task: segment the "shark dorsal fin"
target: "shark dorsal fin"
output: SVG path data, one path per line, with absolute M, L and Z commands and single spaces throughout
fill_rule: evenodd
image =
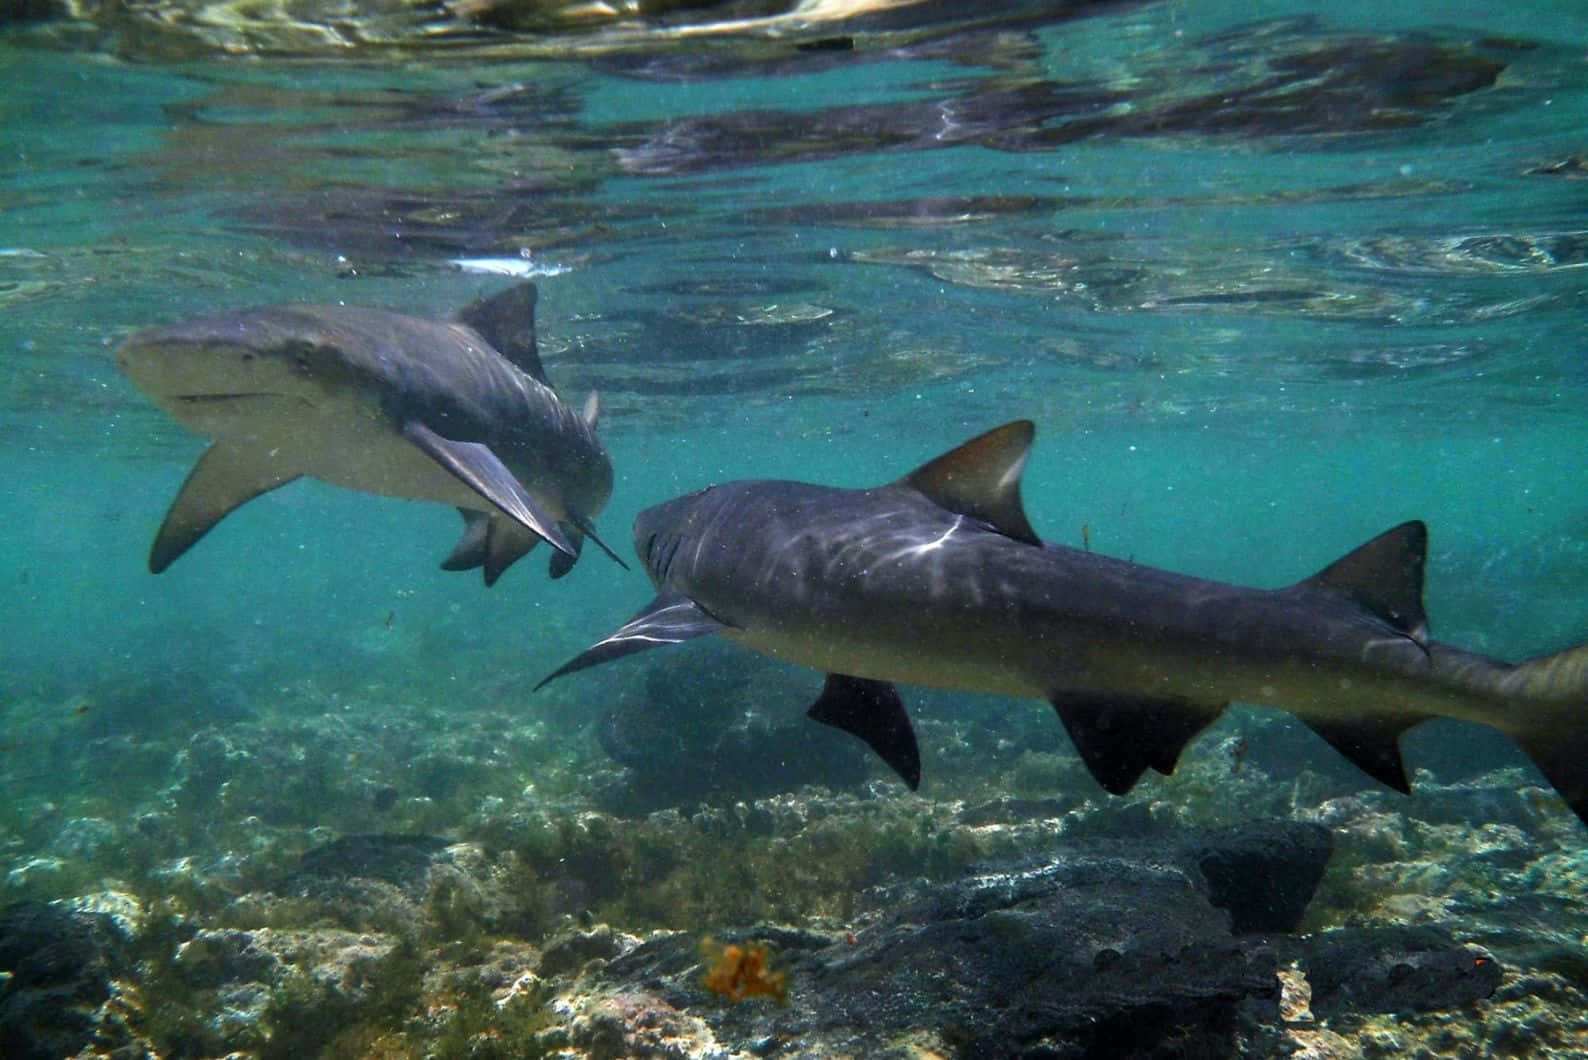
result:
M 1303 588 L 1324 590 L 1347 597 L 1420 643 L 1427 643 L 1427 621 L 1423 606 L 1423 588 L 1428 530 L 1423 522 L 1414 520 L 1402 524 L 1375 537 L 1300 584 Z
M 535 283 L 526 281 L 475 302 L 458 312 L 457 319 L 472 328 L 508 360 L 543 385 L 550 386 L 539 357 L 535 325 L 535 310 L 538 294 Z
M 586 398 L 583 408 L 582 416 L 587 425 L 593 429 L 597 426 L 601 411 L 601 399 L 598 391 L 592 390 Z
M 1041 544 L 1026 517 L 1020 495 L 1020 479 L 1034 434 L 1034 423 L 1020 419 L 987 432 L 934 459 L 900 480 L 898 484 L 917 490 L 938 505 L 953 512 L 983 520 L 1004 535 L 1031 544 Z

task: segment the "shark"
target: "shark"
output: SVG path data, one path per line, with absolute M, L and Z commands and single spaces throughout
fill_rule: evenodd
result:
M 340 305 L 279 305 L 223 313 L 136 332 L 117 348 L 114 359 L 136 386 L 183 426 L 212 440 L 190 471 L 156 533 L 149 556 L 149 570 L 160 574 L 241 504 L 305 476 L 368 493 L 453 505 L 464 518 L 463 536 L 441 565 L 448 570 L 481 569 L 487 586 L 543 540 L 551 544 L 550 575 L 558 579 L 572 568 L 587 537 L 625 568 L 626 564 L 596 535 L 593 522 L 613 490 L 613 467 L 597 432 L 601 401 L 595 392 L 576 410 L 553 391 L 540 360 L 534 320 L 538 289 L 527 281 L 475 302 L 449 320 L 429 320 L 382 309 Z
M 1038 539 L 1025 513 L 1020 486 L 1035 428 L 1022 419 L 980 435 L 887 485 L 857 490 L 777 480 L 743 480 L 718 485 L 644 509 L 634 522 L 634 546 L 658 592 L 654 600 L 624 625 L 550 674 L 540 683 L 651 648 L 715 634 L 771 656 L 826 672 L 825 684 L 807 714 L 866 742 L 914 790 L 921 781 L 920 749 L 896 683 L 1042 699 L 1052 704 L 1091 776 L 1111 794 L 1127 793 L 1147 770 L 1171 774 L 1185 746 L 1234 702 L 1286 709 L 1368 775 L 1404 794 L 1411 790 L 1398 742 L 1404 731 L 1432 717 L 1457 718 L 1493 726 L 1517 741 L 1581 820 L 1588 817 L 1588 644 L 1514 664 L 1431 640 L 1422 596 L 1428 531 L 1420 520 L 1395 526 L 1293 585 L 1256 589 L 1160 569 Z

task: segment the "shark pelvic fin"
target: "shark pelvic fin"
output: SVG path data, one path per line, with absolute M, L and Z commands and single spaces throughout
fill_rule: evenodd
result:
M 536 691 L 560 676 L 651 648 L 676 643 L 717 632 L 726 626 L 685 595 L 669 590 L 661 594 L 626 624 L 541 680 L 535 687 Z
M 1337 721 L 1302 719 L 1306 725 L 1361 770 L 1385 785 L 1403 794 L 1409 794 L 1410 786 L 1398 746 L 1399 735 L 1427 718 L 1423 717 L 1399 717 L 1384 719 L 1356 719 Z
M 1320 590 L 1347 597 L 1426 647 L 1428 626 L 1423 604 L 1423 589 L 1427 542 L 1427 528 L 1423 522 L 1414 520 L 1401 524 L 1372 539 L 1299 584 L 1299 588 Z
M 568 536 L 575 549 L 575 555 L 571 556 L 558 551 L 553 551 L 548 562 L 548 574 L 554 580 L 560 579 L 570 572 L 577 561 L 583 540 L 583 536 L 576 531 Z
M 577 554 L 555 522 L 542 511 L 538 503 L 487 445 L 479 443 L 453 441 L 443 437 L 417 420 L 403 424 L 402 434 L 444 468 L 506 515 L 549 542 L 560 551 L 573 555 Z
M 463 571 L 483 567 L 489 545 L 490 517 L 487 513 L 473 509 L 457 508 L 466 526 L 462 535 L 450 554 L 441 564 L 442 569 L 449 571 Z
M 910 719 L 894 686 L 886 682 L 829 673 L 820 696 L 807 712 L 808 717 L 856 736 L 869 746 L 914 790 L 919 788 L 921 770 L 918 746 Z
M 932 460 L 899 481 L 898 485 L 915 489 L 940 506 L 955 513 L 982 520 L 1006 536 L 1034 545 L 1042 544 L 1026 518 L 1020 495 L 1020 479 L 1034 434 L 1034 423 L 1021 419 L 993 429 Z
M 538 295 L 535 283 L 526 281 L 474 302 L 456 314 L 458 320 L 472 328 L 508 360 L 543 385 L 551 387 L 539 358 L 535 324 L 535 311 Z
M 459 571 L 483 568 L 483 578 L 487 587 L 492 586 L 509 566 L 538 545 L 542 538 L 503 516 L 472 509 L 458 508 L 465 522 L 464 532 L 451 553 L 441 564 L 442 570 Z M 554 556 L 564 556 L 562 552 L 554 552 Z
M 513 521 L 498 515 L 490 515 L 489 520 L 489 533 L 487 547 L 482 567 L 484 583 L 488 588 L 493 586 L 508 567 L 530 551 L 539 543 L 542 538 Z M 573 541 L 572 546 L 576 558 L 579 544 Z M 566 555 L 560 550 L 555 550 L 553 556 Z
M 229 513 L 248 501 L 298 478 L 299 472 L 284 467 L 264 450 L 216 443 L 204 451 L 189 473 L 167 513 L 156 535 L 149 557 L 149 570 L 160 573 L 192 546 Z
M 1082 759 L 1098 783 L 1113 795 L 1126 794 L 1148 767 L 1166 776 L 1171 773 L 1185 744 L 1219 716 L 1227 704 L 1203 704 L 1181 699 L 1094 693 L 1058 693 L 1050 697 Z

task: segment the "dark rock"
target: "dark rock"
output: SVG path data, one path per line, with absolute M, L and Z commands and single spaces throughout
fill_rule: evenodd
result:
M 819 977 L 831 992 L 824 1005 L 834 1019 L 883 1025 L 901 1016 L 899 1030 L 928 1021 L 944 1028 L 963 1056 L 1014 1056 L 1050 1049 L 1054 1055 L 1135 1056 L 1175 1043 L 1176 1056 L 1228 1056 L 1243 1001 L 1271 1014 L 1278 998 L 1274 959 L 1266 949 L 1231 937 L 1224 916 L 1209 905 L 1196 880 L 1181 871 L 1112 857 L 1077 856 L 1031 871 L 975 877 L 900 915 L 895 923 L 830 956 Z
M 207 929 L 200 931 L 192 938 L 178 946 L 172 964 L 187 985 L 199 988 L 214 988 L 228 983 L 253 981 L 269 982 L 280 966 L 279 958 L 256 944 L 254 933 L 235 929 Z
M 412 895 L 422 893 L 429 869 L 449 844 L 448 840 L 433 836 L 371 833 L 344 836 L 306 851 L 287 880 L 287 885 L 301 892 L 307 884 L 322 880 L 341 880 L 360 877 L 385 881 Z
M 536 971 L 543 977 L 560 976 L 577 969 L 591 960 L 612 958 L 621 951 L 622 941 L 609 925 L 598 925 L 592 929 L 562 936 L 547 944 Z
M 10 23 L 16 23 L 51 20 L 66 17 L 69 12 L 68 5 L 62 0 L 11 0 L 0 7 L 0 27 Z
M 593 976 L 626 998 L 647 995 L 664 1011 L 687 1009 L 709 1021 L 718 1044 L 754 1052 L 756 1043 L 799 1041 L 811 1054 L 875 1055 L 911 1035 L 935 1036 L 937 1047 L 963 1057 L 1226 1057 L 1277 1031 L 1279 990 L 1275 952 L 1251 930 L 1281 931 L 1298 921 L 1327 863 L 1332 844 L 1328 829 L 1304 823 L 1263 822 L 1178 838 L 1161 832 L 1132 840 L 1064 838 L 1065 852 L 1052 858 L 984 867 L 953 883 L 906 882 L 867 895 L 883 919 L 855 934 L 831 934 L 766 927 L 717 934 L 720 942 L 767 944 L 772 967 L 787 976 L 788 1005 L 720 1005 L 703 987 L 697 938 L 683 934 L 657 937 L 611 960 Z M 1019 808 L 1055 813 L 1061 804 L 1005 801 L 968 809 L 971 819 L 1007 817 Z
M 0 1055 L 12 1060 L 48 1060 L 75 1055 L 97 1040 L 103 1044 L 126 1036 L 108 1025 L 102 1008 L 111 995 L 111 981 L 131 967 L 125 941 L 108 915 L 75 912 L 32 900 L 13 903 L 0 910 L 0 970 L 8 974 L 0 984 Z
M 1403 1013 L 1452 1008 L 1491 996 L 1502 979 L 1504 968 L 1486 950 L 1456 943 L 1436 928 L 1394 928 L 1334 930 L 1297 942 L 1301 965 L 1312 988 L 1311 1011 L 1323 1019 L 1346 1014 Z
M 1233 930 L 1239 933 L 1295 931 L 1333 853 L 1333 834 L 1323 825 L 1283 821 L 1248 823 L 1215 832 L 1188 848 L 1188 854 L 1207 884 L 1211 903 L 1230 912 Z
M 1232 936 L 1226 915 L 1208 903 L 1200 878 L 1174 865 L 1107 853 L 1069 855 L 1036 867 L 982 873 L 950 885 L 926 888 L 878 925 L 856 935 L 830 936 L 762 929 L 729 941 L 764 941 L 774 949 L 773 967 L 788 972 L 789 1005 L 714 1007 L 700 982 L 695 940 L 683 934 L 656 939 L 611 962 L 601 975 L 625 990 L 654 989 L 671 1005 L 692 1007 L 713 1023 L 719 1041 L 743 1045 L 769 1038 L 863 1056 L 909 1032 L 933 1031 L 960 1056 L 1134 1056 L 1219 1057 L 1232 1055 L 1241 1029 L 1277 1018 L 1278 985 L 1275 958 L 1265 945 Z

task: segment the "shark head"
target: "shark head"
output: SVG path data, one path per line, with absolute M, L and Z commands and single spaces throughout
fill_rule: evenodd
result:
M 171 326 L 146 330 L 131 336 L 115 353 L 117 364 L 139 389 L 176 420 L 199 433 L 214 436 L 221 420 L 233 426 L 249 419 L 277 421 L 286 413 L 309 411 L 325 402 L 330 387 L 347 372 L 347 365 L 324 341 L 317 341 L 315 329 L 279 310 L 263 310 L 198 319 Z
M 636 517 L 633 526 L 634 549 L 656 587 L 662 588 L 668 585 L 675 561 L 688 543 L 699 539 L 702 531 L 724 512 L 725 503 L 731 516 L 734 499 L 724 494 L 742 492 L 730 487 L 709 486 L 642 510 Z

